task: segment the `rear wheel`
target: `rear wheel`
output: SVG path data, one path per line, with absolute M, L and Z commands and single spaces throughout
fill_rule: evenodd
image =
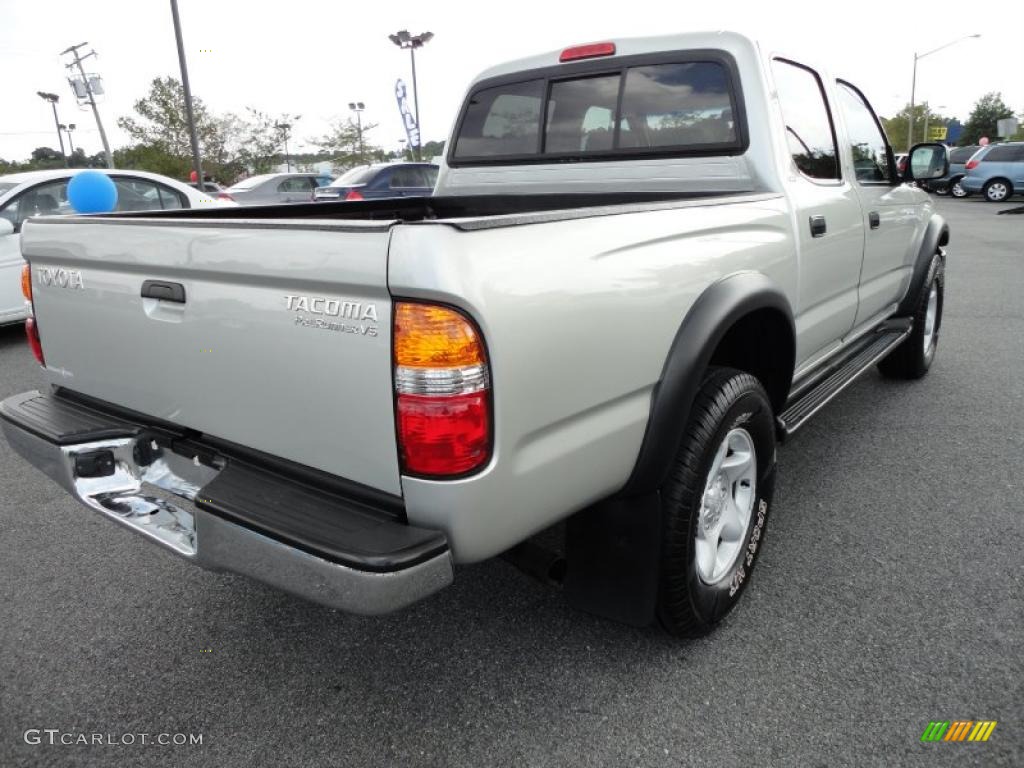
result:
M 918 303 L 913 319 L 913 329 L 909 336 L 891 353 L 877 365 L 880 371 L 885 377 L 901 379 L 918 379 L 925 375 L 933 362 L 939 338 L 944 300 L 944 277 L 942 261 L 940 255 L 935 255 L 929 270 L 927 280 Z
M 683 636 L 706 635 L 736 605 L 749 579 L 759 551 L 774 486 L 775 456 L 774 418 L 769 398 L 756 378 L 735 369 L 711 368 L 697 396 L 668 480 L 662 488 L 664 537 L 658 600 L 658 619 L 670 633 Z
M 1009 198 L 1013 193 L 1013 188 L 1009 181 L 1002 179 L 994 179 L 987 182 L 983 187 L 982 192 L 986 200 L 990 202 L 1002 202 Z

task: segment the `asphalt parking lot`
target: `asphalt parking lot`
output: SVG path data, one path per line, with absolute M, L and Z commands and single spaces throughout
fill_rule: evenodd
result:
M 685 643 L 569 610 L 558 593 L 499 560 L 461 569 L 452 588 L 399 614 L 375 619 L 352 617 L 306 603 L 239 577 L 213 575 L 193 568 L 71 502 L 65 493 L 0 445 L 0 765 L 443 766 L 1023 765 L 1024 750 L 1024 216 L 995 215 L 1002 207 L 974 199 L 936 201 L 952 227 L 944 323 L 936 364 L 920 383 L 892 383 L 870 372 L 780 451 L 780 484 L 758 572 L 739 608 L 711 638 Z M 201 746 L 25 744 L 26 729 L 109 734 L 202 733 Z M 39 374 L 19 328 L 0 329 L 0 398 L 39 386 Z M 919 743 L 929 720 L 998 720 L 988 743 Z

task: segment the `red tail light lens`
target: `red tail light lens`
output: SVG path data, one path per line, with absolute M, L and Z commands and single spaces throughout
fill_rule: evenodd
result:
M 217 199 L 229 201 L 234 201 L 234 199 L 229 193 L 221 192 L 217 195 Z
M 971 159 L 965 165 L 965 170 L 972 170 L 978 166 L 980 161 L 979 160 Z
M 35 318 L 30 316 L 25 321 L 25 330 L 29 346 L 33 354 L 37 361 L 41 366 L 45 366 L 45 362 L 42 349 L 41 342 L 39 337 L 38 328 Z
M 358 201 L 364 199 L 363 195 L 356 189 L 351 189 L 345 197 L 345 201 Z
M 403 463 L 407 471 L 417 474 L 431 476 L 446 476 L 463 474 L 479 466 L 489 456 L 489 411 L 486 391 L 464 395 L 434 396 L 398 394 L 399 433 L 401 437 Z
M 491 404 L 487 358 L 482 339 L 476 326 L 460 312 L 448 307 L 421 303 L 397 302 L 395 306 L 394 337 L 396 404 L 400 453 L 403 472 L 426 477 L 442 478 L 463 475 L 484 465 L 491 455 Z

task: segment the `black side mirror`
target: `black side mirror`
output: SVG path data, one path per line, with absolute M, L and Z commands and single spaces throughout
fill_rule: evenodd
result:
M 911 149 L 907 159 L 904 175 L 904 181 L 927 181 L 945 177 L 949 171 L 949 163 L 948 148 L 940 143 L 922 143 L 914 145 Z

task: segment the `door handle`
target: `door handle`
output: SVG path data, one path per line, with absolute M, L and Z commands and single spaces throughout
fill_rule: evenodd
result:
M 810 224 L 810 231 L 813 238 L 821 237 L 825 235 L 827 231 L 827 226 L 825 217 L 821 215 L 810 216 L 809 222 Z
M 880 214 L 876 211 L 871 211 L 868 215 L 869 225 L 871 229 L 876 229 L 880 227 Z
M 150 298 L 184 304 L 186 300 L 185 288 L 181 283 L 153 280 L 145 280 L 142 285 L 141 294 L 142 298 Z

